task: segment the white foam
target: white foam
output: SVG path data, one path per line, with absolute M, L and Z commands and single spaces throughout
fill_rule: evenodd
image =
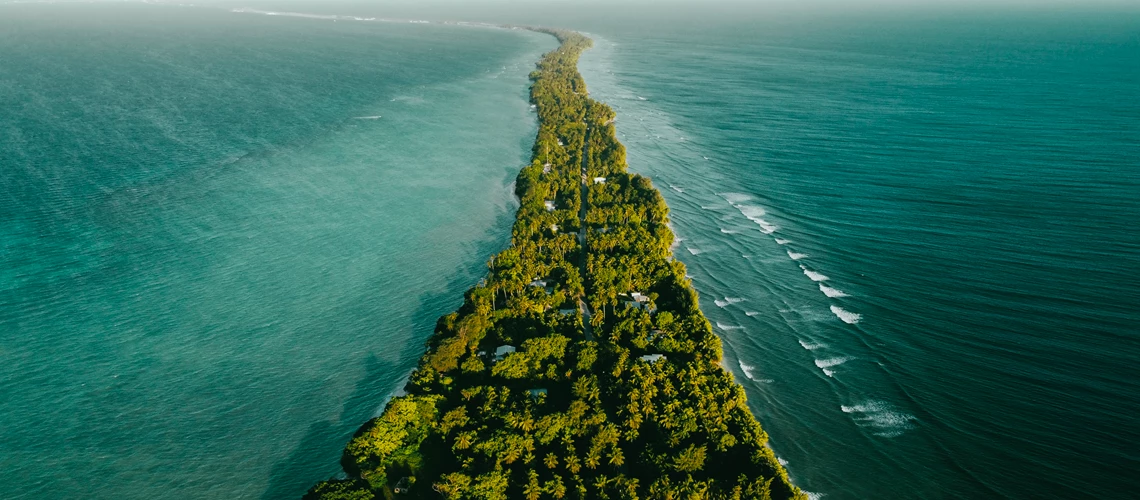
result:
M 698 255 L 704 252 L 704 251 L 699 249 L 690 247 L 686 247 L 686 250 L 689 252 L 693 255 Z M 677 240 L 678 242 L 682 240 Z
M 779 238 L 775 238 L 775 242 L 780 245 L 785 245 L 791 242 L 789 240 Z
M 807 342 L 803 340 L 798 340 L 799 344 L 806 350 L 813 351 L 818 349 L 827 347 L 827 344 L 819 343 Z
M 848 324 L 856 324 L 861 320 L 862 316 L 861 314 L 853 313 L 845 310 L 838 306 L 832 305 L 830 309 L 839 319 Z
M 872 429 L 876 436 L 891 438 L 896 437 L 913 428 L 917 419 L 912 415 L 907 414 L 882 401 L 868 401 L 863 403 L 850 406 L 844 405 L 840 407 L 842 412 L 852 415 L 852 420 L 861 427 Z
M 756 311 L 749 311 L 745 312 L 746 316 L 752 317 L 755 316 L 759 315 L 760 313 Z
M 375 120 L 381 118 L 381 115 L 376 115 L 372 116 L 362 116 L 354 117 L 354 119 L 361 120 Z
M 854 358 L 848 357 L 836 357 L 820 360 L 814 360 L 815 365 L 820 368 L 828 368 L 840 365 L 849 361 Z
M 820 291 L 830 298 L 848 297 L 848 294 L 842 291 L 835 288 L 829 287 L 821 283 L 820 282 L 819 287 Z
M 719 299 L 715 299 L 714 302 L 717 306 L 723 308 L 728 305 L 737 303 L 745 301 L 747 299 L 741 298 L 725 297 L 723 300 Z
M 822 360 L 814 360 L 814 364 L 823 371 L 823 373 L 829 377 L 834 377 L 836 371 L 831 369 L 844 363 L 852 359 L 851 357 L 839 357 L 835 358 L 831 358 Z
M 755 367 L 750 365 L 745 364 L 743 361 L 738 360 L 738 363 L 742 371 L 746 377 L 752 380 L 755 380 L 752 374 Z
M 809 500 L 818 500 L 825 496 L 825 494 L 824 493 L 820 493 L 812 492 L 804 490 L 800 490 L 807 496 Z
M 805 275 L 806 276 L 813 281 L 817 282 L 829 280 L 827 276 L 817 272 L 809 270 L 801 265 L 800 267 Z
M 761 226 L 761 231 L 765 234 L 772 234 L 779 229 L 779 227 L 767 221 L 761 219 L 754 222 Z
M 797 261 L 802 259 L 808 257 L 809 255 L 803 253 L 799 253 L 793 252 L 789 250 L 788 252 L 787 250 L 787 255 L 793 260 Z
M 721 196 L 726 199 L 729 203 L 736 204 L 741 203 L 752 200 L 754 198 L 750 195 L 739 193 L 722 193 Z
M 724 234 L 735 234 L 739 233 L 739 231 L 720 228 L 720 232 Z
M 670 184 L 669 187 L 673 190 L 679 193 L 684 193 L 684 192 L 683 188 L 673 185 Z
M 728 331 L 729 330 L 741 330 L 745 328 L 743 326 L 727 325 L 717 322 L 716 321 L 716 325 L 719 329 Z
M 745 205 L 733 204 L 745 217 L 755 221 L 758 218 L 762 217 L 767 214 L 766 210 L 762 207 L 751 205 Z
M 648 100 L 646 98 L 639 96 L 637 96 L 637 100 L 638 99 L 642 101 Z
M 788 461 L 778 456 L 777 455 L 777 460 L 782 466 L 787 467 L 788 463 Z
M 745 195 L 736 195 L 729 193 L 724 195 L 734 207 L 738 209 L 745 217 L 761 226 L 761 230 L 766 234 L 771 234 L 780 228 L 761 217 L 767 214 L 765 208 L 754 205 L 744 204 L 733 200 L 740 196 L 747 196 Z

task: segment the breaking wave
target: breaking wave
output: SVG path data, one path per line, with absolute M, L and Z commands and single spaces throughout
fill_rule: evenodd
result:
M 723 300 L 719 299 L 715 299 L 714 302 L 717 306 L 723 308 L 728 305 L 738 303 L 743 301 L 746 299 L 742 298 L 725 297 Z
M 829 377 L 834 377 L 835 371 L 830 369 L 846 362 L 852 359 L 851 357 L 838 357 L 836 358 L 832 358 L 821 360 L 814 360 L 814 364 L 823 371 L 823 373 Z
M 813 281 L 817 282 L 829 280 L 827 276 L 817 272 L 809 270 L 805 267 L 801 265 L 800 267 L 805 275 L 806 276 Z
M 749 365 L 745 364 L 743 361 L 737 360 L 740 368 L 746 377 L 752 380 L 756 380 L 753 376 L 753 371 L 756 367 Z
M 862 314 L 853 313 L 845 310 L 838 306 L 832 305 L 830 309 L 839 319 L 848 324 L 857 324 L 862 318 Z
M 873 430 L 876 436 L 891 438 L 896 437 L 913 428 L 917 419 L 912 415 L 907 414 L 882 401 L 869 401 L 864 403 L 849 406 L 845 405 L 841 406 L 843 413 L 850 414 L 853 421 L 859 426 Z
M 730 193 L 721 193 L 721 195 L 724 199 L 730 203 L 735 204 L 741 203 L 752 200 L 754 198 L 750 195 L 739 193 Z
M 822 343 L 813 342 L 809 342 L 802 340 L 798 340 L 799 344 L 805 349 L 811 351 L 827 347 L 827 345 Z
M 820 291 L 830 298 L 848 297 L 848 294 L 842 291 L 835 288 L 829 287 L 821 283 L 820 282 L 819 287 Z

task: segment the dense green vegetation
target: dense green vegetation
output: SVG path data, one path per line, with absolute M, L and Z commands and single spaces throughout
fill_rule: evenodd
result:
M 407 384 L 405 396 L 394 398 L 379 417 L 364 425 L 344 450 L 343 465 L 350 479 L 325 481 L 312 488 L 305 498 L 326 500 L 407 497 L 462 499 L 606 499 L 803 498 L 765 444 L 767 437 L 746 406 L 743 390 L 720 365 L 721 345 L 701 311 L 682 264 L 671 259 L 667 206 L 647 178 L 627 173 L 624 148 L 615 138 L 612 109 L 587 97 L 585 84 L 577 70 L 577 58 L 592 42 L 578 33 L 550 30 L 562 45 L 544 56 L 533 73 L 531 96 L 540 120 L 532 163 L 519 174 L 516 191 L 521 201 L 509 248 L 491 258 L 487 279 L 467 292 L 461 309 L 440 319 L 427 351 Z M 579 300 L 592 311 L 587 324 Z

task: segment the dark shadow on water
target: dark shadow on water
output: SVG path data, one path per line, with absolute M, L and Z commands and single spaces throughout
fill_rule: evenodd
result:
M 512 205 L 500 213 L 483 236 L 468 245 L 469 255 L 468 261 L 455 271 L 442 291 L 425 293 L 420 296 L 417 308 L 412 317 L 414 331 L 408 344 L 397 347 L 399 363 L 383 361 L 374 354 L 365 359 L 365 375 L 357 384 L 352 394 L 344 403 L 338 422 L 323 421 L 311 424 L 300 442 L 286 458 L 277 462 L 271 470 L 268 485 L 260 500 L 298 499 L 317 482 L 338 475 L 342 450 L 357 429 L 375 415 L 386 397 L 396 384 L 414 368 L 423 352 L 426 339 L 430 336 L 439 317 L 456 309 L 462 302 L 463 293 L 486 274 L 485 260 L 507 246 L 517 206 Z M 363 297 L 360 302 L 373 301 L 375 297 Z

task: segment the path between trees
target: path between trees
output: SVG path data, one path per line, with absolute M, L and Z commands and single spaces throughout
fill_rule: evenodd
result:
M 587 171 L 589 148 L 590 129 L 588 123 L 584 122 L 586 130 L 582 151 L 581 172 L 581 198 L 579 216 L 580 221 L 579 240 L 581 249 L 580 260 L 580 275 L 584 284 L 586 283 L 586 216 L 588 208 L 588 194 Z M 578 306 L 583 318 L 584 333 L 587 340 L 594 340 L 592 329 L 592 314 L 585 302 L 579 296 Z

